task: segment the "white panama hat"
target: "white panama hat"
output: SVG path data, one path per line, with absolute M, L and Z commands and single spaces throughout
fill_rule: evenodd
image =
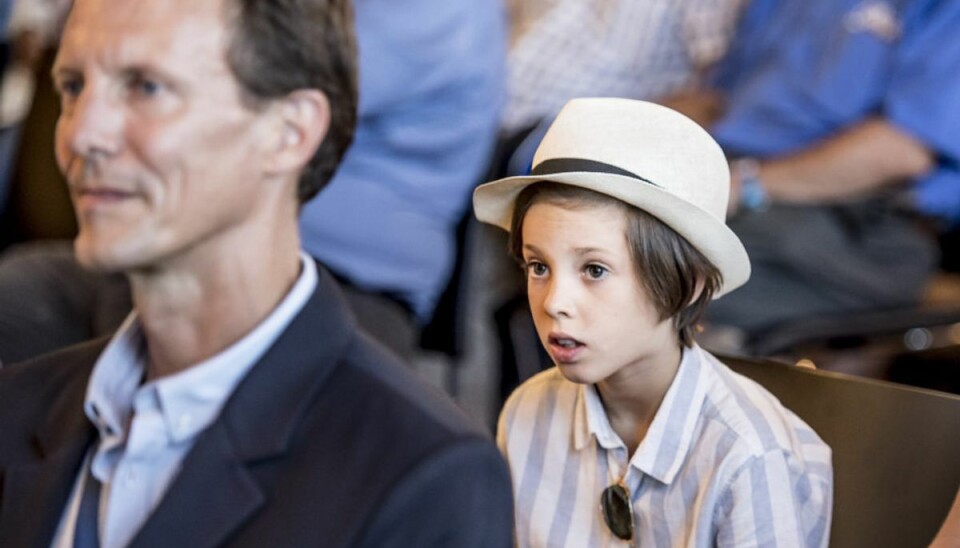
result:
M 481 221 L 510 230 L 515 200 L 524 188 L 537 182 L 555 182 L 586 188 L 621 200 L 655 216 L 682 236 L 714 264 L 722 274 L 723 284 L 714 297 L 719 297 L 744 284 L 750 276 L 749 258 L 740 240 L 727 226 L 725 221 L 729 190 L 729 167 L 721 148 L 705 130 L 684 115 L 663 106 L 643 101 L 615 98 L 582 98 L 568 101 L 545 135 L 535 154 L 530 175 L 509 177 L 481 185 L 474 191 L 473 202 L 476 216 Z

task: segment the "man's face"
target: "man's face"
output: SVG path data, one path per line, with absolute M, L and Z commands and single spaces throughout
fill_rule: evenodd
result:
M 157 2 L 134 0 L 77 0 L 69 18 L 53 73 L 61 98 L 62 113 L 56 130 L 56 153 L 59 166 L 67 178 L 80 229 L 75 246 L 81 264 L 105 271 L 128 271 L 193 260 L 203 260 L 248 241 L 267 208 L 275 207 L 276 185 L 263 184 L 263 161 L 275 128 L 266 112 L 254 110 L 242 104 L 239 85 L 228 67 L 225 56 L 228 37 L 222 0 L 165 0 Z

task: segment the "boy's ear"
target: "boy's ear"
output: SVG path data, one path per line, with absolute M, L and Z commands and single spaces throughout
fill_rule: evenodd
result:
M 328 131 L 331 119 L 330 104 L 325 94 L 318 89 L 302 89 L 291 92 L 274 106 L 274 113 L 277 131 L 274 139 L 267 170 L 271 173 L 299 172 L 309 163 Z

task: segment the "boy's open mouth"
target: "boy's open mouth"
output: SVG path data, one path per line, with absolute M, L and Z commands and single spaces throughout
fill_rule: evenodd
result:
M 585 347 L 585 344 L 563 333 L 557 334 L 550 334 L 548 338 L 548 351 L 557 363 L 570 363 L 576 361 Z
M 561 337 L 550 335 L 549 340 L 550 344 L 559 346 L 563 348 L 571 349 L 580 346 L 584 346 L 580 342 L 575 339 L 568 337 Z

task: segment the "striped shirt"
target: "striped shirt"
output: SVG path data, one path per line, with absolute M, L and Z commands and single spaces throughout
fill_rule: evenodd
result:
M 528 380 L 509 398 L 499 419 L 497 442 L 510 464 L 516 499 L 518 547 L 590 547 L 630 545 L 614 537 L 603 521 L 599 502 L 603 489 L 620 481 L 629 489 L 634 515 L 635 545 L 660 547 L 757 546 L 827 546 L 832 508 L 832 470 L 830 449 L 815 432 L 755 382 L 733 372 L 707 352 L 695 346 L 684 350 L 681 365 L 646 435 L 632 457 L 610 425 L 595 386 L 572 384 L 554 367 Z
M 508 59 L 508 99 L 502 122 L 506 131 L 513 132 L 555 115 L 570 98 L 591 96 L 612 96 L 642 99 L 657 99 L 685 88 L 696 87 L 701 73 L 725 54 L 744 0 L 508 0 L 511 31 Z

